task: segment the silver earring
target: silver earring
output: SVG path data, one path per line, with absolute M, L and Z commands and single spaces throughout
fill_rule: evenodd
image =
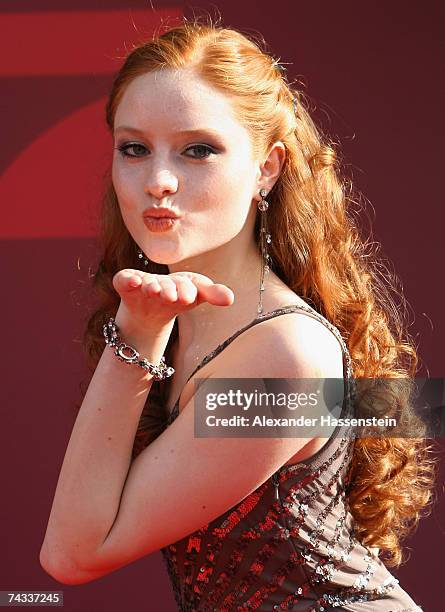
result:
M 143 261 L 145 268 L 148 264 L 149 263 L 148 260 L 144 254 L 141 250 L 142 249 L 138 249 L 137 254 L 139 259 L 143 260 Z
M 263 188 L 260 191 L 261 200 L 258 203 L 258 208 L 260 211 L 261 218 L 260 229 L 260 247 L 262 259 L 259 292 L 259 301 L 257 309 L 258 314 L 263 314 L 263 293 L 265 289 L 265 279 L 270 270 L 271 258 L 268 252 L 268 244 L 272 244 L 271 235 L 268 231 L 267 222 L 267 212 L 269 205 L 265 198 L 267 194 L 267 190 Z

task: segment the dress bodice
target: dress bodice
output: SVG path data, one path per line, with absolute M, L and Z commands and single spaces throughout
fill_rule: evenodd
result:
M 231 612 L 235 610 L 291 610 L 309 612 L 335 610 L 402 611 L 406 612 L 421 611 L 376 555 L 354 536 L 354 518 L 349 510 L 346 492 L 354 445 L 353 435 L 343 426 L 339 426 L 320 450 L 306 460 L 279 468 L 272 476 L 238 504 L 213 521 L 193 533 L 161 550 L 169 573 L 178 606 L 181 611 Z M 202 360 L 190 377 L 218 354 L 243 331 L 269 318 L 293 312 L 300 312 L 316 318 L 333 332 L 342 346 L 345 388 L 341 417 L 353 414 L 353 381 L 350 355 L 339 330 L 311 307 L 293 304 L 259 316 L 218 346 Z M 179 400 L 166 421 L 166 427 L 170 426 L 179 415 Z

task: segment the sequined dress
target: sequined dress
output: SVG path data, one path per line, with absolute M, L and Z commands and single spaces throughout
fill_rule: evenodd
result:
M 229 612 L 241 610 L 286 610 L 312 612 L 339 610 L 383 612 L 422 612 L 373 551 L 360 543 L 354 536 L 354 520 L 349 510 L 345 491 L 351 460 L 354 440 L 344 427 L 337 427 L 325 445 L 311 457 L 296 464 L 282 466 L 266 481 L 238 504 L 219 517 L 195 532 L 161 550 L 172 584 L 176 601 L 181 612 Z M 339 330 L 310 306 L 290 305 L 259 316 L 222 343 L 202 360 L 190 377 L 218 354 L 243 331 L 269 318 L 293 312 L 300 312 L 316 318 L 333 332 L 342 346 L 345 387 L 345 395 L 341 417 L 351 415 L 352 406 L 351 395 L 352 373 L 349 352 Z M 164 426 L 169 426 L 179 414 L 179 401 Z

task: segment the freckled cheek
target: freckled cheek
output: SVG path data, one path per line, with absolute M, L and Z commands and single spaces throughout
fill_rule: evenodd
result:
M 138 201 L 141 197 L 140 189 L 137 188 L 138 183 L 134 174 L 116 165 L 112 169 L 112 181 L 121 209 L 127 209 L 136 208 Z
M 218 198 L 221 202 L 221 209 L 225 215 L 229 215 L 233 214 L 239 217 L 241 217 L 247 213 L 250 206 L 251 198 L 251 191 L 249 188 L 249 183 L 246 179 L 248 175 L 240 175 L 236 170 L 227 176 L 221 185 L 218 194 Z
M 195 181 L 189 183 L 188 187 L 184 189 L 184 201 L 190 200 L 191 208 L 194 212 L 216 221 L 225 221 L 225 223 L 231 222 L 231 215 L 242 217 L 249 207 L 250 203 L 250 199 L 246 194 L 249 190 L 239 169 L 231 165 L 222 171 L 220 167 L 216 168 L 214 172 L 208 172 L 204 179 Z

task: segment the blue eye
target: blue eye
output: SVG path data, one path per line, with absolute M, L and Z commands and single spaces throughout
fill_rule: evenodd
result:
M 203 153 L 208 153 L 208 155 L 199 155 L 194 158 L 199 159 L 203 159 L 207 158 L 210 154 L 214 154 L 215 150 L 211 147 L 207 145 L 201 144 L 196 144 L 198 145 L 193 145 L 187 148 L 186 151 L 190 150 L 191 149 L 197 149 L 203 151 L 205 152 Z
M 128 143 L 118 146 L 117 148 L 121 153 L 124 157 L 131 157 L 133 158 L 138 157 L 142 157 L 146 150 L 145 146 L 138 143 Z M 142 148 L 142 155 L 128 153 L 129 148 L 130 149 L 135 149 L 140 151 Z

